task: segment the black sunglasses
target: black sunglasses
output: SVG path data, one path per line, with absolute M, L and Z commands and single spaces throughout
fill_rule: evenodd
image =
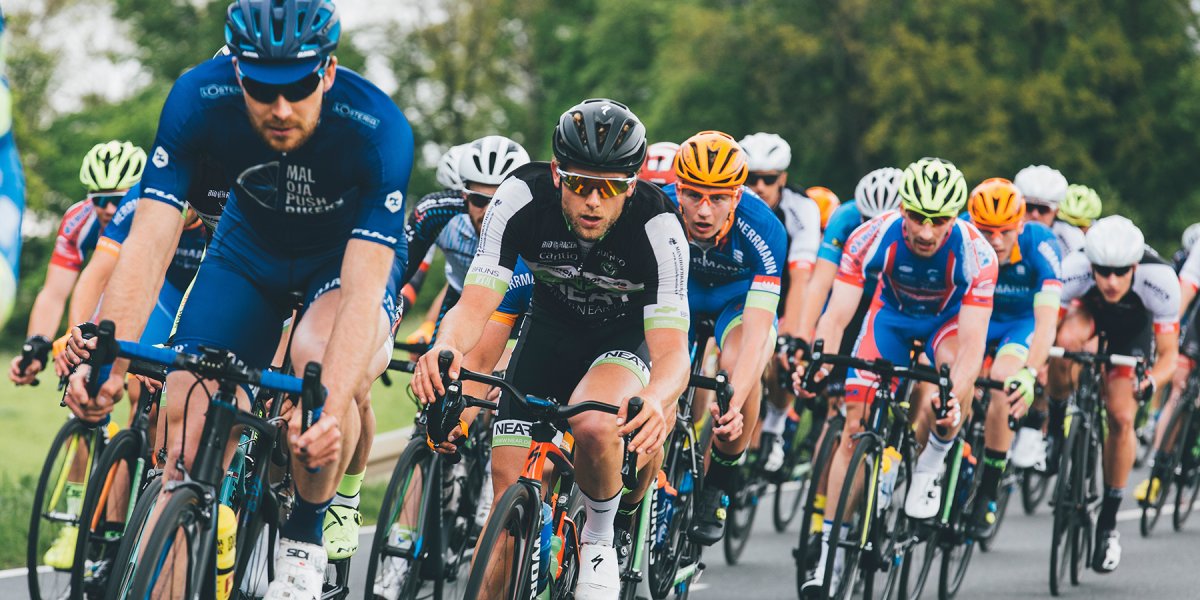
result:
M 775 185 L 780 178 L 780 174 L 762 174 L 750 173 L 747 177 L 746 186 L 753 187 L 760 181 L 767 185 Z
M 908 219 L 917 224 L 923 224 L 928 220 L 932 226 L 941 226 L 945 224 L 956 217 L 943 215 L 929 215 L 910 209 L 905 209 L 903 212 Z
M 1119 277 L 1123 277 L 1131 271 L 1132 267 L 1133 266 L 1113 267 L 1093 265 L 1093 269 L 1096 275 L 1101 278 L 1107 278 L 1115 275 Z
M 110 204 L 118 204 L 124 196 L 124 193 L 91 193 L 86 197 L 98 208 L 103 208 Z
M 493 196 L 491 195 L 475 192 L 464 192 L 465 198 L 469 203 L 477 208 L 486 208 L 492 200 Z
M 1029 203 L 1027 202 L 1025 209 L 1027 213 L 1035 212 L 1041 215 L 1047 214 L 1053 210 L 1053 208 L 1049 206 Z
M 311 96 L 320 84 L 322 79 L 323 70 L 319 70 L 297 81 L 288 84 L 278 85 L 263 83 L 243 75 L 241 81 L 243 88 L 250 97 L 259 102 L 269 104 L 274 102 L 281 95 L 289 102 L 298 102 Z

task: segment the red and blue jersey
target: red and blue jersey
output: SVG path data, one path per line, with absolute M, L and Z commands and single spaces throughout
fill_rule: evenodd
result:
M 103 228 L 94 205 L 90 200 L 85 199 L 72 205 L 64 215 L 57 233 L 55 244 L 50 263 L 76 272 L 80 271 L 84 264 L 95 248 Z
M 862 224 L 847 240 L 837 276 L 839 280 L 862 288 L 869 280 L 878 279 L 876 298 L 885 307 L 913 317 L 935 317 L 956 313 L 962 305 L 991 307 L 998 275 L 998 263 L 995 253 L 983 235 L 970 223 L 956 219 L 948 237 L 933 255 L 927 258 L 918 256 L 909 249 L 904 239 L 905 216 L 893 211 Z

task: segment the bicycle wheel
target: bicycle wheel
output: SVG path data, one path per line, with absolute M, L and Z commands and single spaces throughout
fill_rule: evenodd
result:
M 688 565 L 683 559 L 685 554 L 696 555 L 696 549 L 690 540 L 687 532 L 690 527 L 694 508 L 692 503 L 696 482 L 693 477 L 693 469 L 697 462 L 688 432 L 676 430 L 669 454 L 663 466 L 668 485 L 677 492 L 669 503 L 658 510 L 650 527 L 648 580 L 652 596 L 657 599 L 665 598 L 675 584 L 681 565 Z
M 839 440 L 844 418 L 838 415 L 828 421 L 828 425 L 812 464 L 809 477 L 810 483 L 803 494 L 804 500 L 798 544 L 793 553 L 797 569 L 797 591 L 798 595 L 809 575 L 809 570 L 819 557 L 819 542 L 819 534 L 814 538 L 812 523 L 815 518 L 823 518 L 823 507 L 819 513 L 816 504 L 821 482 L 825 477 L 825 473 Z
M 1060 457 L 1055 488 L 1051 503 L 1053 510 L 1052 541 L 1050 561 L 1050 591 L 1053 596 L 1060 596 L 1062 584 L 1066 581 L 1068 568 L 1072 560 L 1071 550 L 1074 545 L 1073 540 L 1068 540 L 1070 531 L 1075 528 L 1074 518 L 1076 490 L 1071 472 L 1074 447 L 1078 435 L 1077 428 L 1071 428 L 1064 434 L 1063 447 Z
M 903 510 L 903 505 L 909 491 L 911 461 L 905 456 L 897 466 L 900 470 L 897 475 L 890 504 L 884 511 L 881 519 L 876 520 L 874 539 L 879 541 L 879 559 L 887 574 L 882 587 L 877 595 L 873 595 L 874 585 L 874 577 L 867 577 L 864 582 L 864 598 L 876 597 L 882 600 L 902 597 L 900 582 L 905 553 L 911 542 L 908 536 L 909 525 Z
M 1139 529 L 1142 537 L 1149 537 L 1157 523 L 1170 492 L 1170 486 L 1174 482 L 1176 468 L 1181 461 L 1185 444 L 1184 428 L 1191 412 L 1183 409 L 1180 402 L 1181 409 L 1173 411 L 1163 438 L 1165 444 L 1173 441 L 1172 450 L 1151 471 L 1151 478 L 1157 477 L 1159 484 L 1158 494 L 1154 499 L 1148 498 L 1140 503 L 1142 509 L 1139 524 Z
M 741 467 L 741 478 L 746 484 L 737 486 L 737 491 L 730 495 L 730 501 L 727 513 L 726 529 L 723 541 L 724 559 L 729 566 L 737 565 L 750 537 L 762 494 L 767 484 L 759 475 L 749 472 L 756 467 L 747 464 Z
M 803 441 L 808 434 L 807 430 L 797 427 L 786 455 L 784 464 L 781 468 L 783 480 L 773 484 L 774 492 L 772 504 L 772 523 L 776 532 L 784 533 L 798 514 L 812 471 L 809 453 L 802 452 Z M 811 427 L 821 426 L 820 422 L 809 425 Z
M 968 515 L 972 504 L 968 504 L 957 517 L 953 517 L 945 536 L 946 540 L 942 548 L 939 578 L 938 596 L 939 600 L 952 600 L 957 594 L 960 589 L 970 563 L 976 545 L 975 540 L 968 537 L 965 530 L 967 525 L 962 515 Z
M 38 480 L 31 512 L 26 557 L 28 571 L 27 578 L 30 597 L 35 600 L 65 597 L 71 590 L 72 570 L 85 485 L 104 435 L 102 428 L 89 426 L 72 417 L 60 429 L 51 445 Z
M 1034 468 L 1020 469 L 1020 487 L 1023 512 L 1027 515 L 1033 515 L 1044 499 L 1050 487 L 1049 482 L 1051 476 Z
M 422 585 L 420 576 L 422 556 L 414 542 L 425 537 L 422 533 L 426 519 L 423 510 L 427 477 L 432 453 L 421 436 L 412 439 L 402 453 L 394 469 L 383 499 L 369 557 L 366 582 L 379 589 L 396 587 L 400 590 L 398 598 L 405 599 L 415 598 Z
M 877 467 L 880 450 L 871 438 L 864 438 L 859 440 L 847 468 L 845 480 L 839 494 L 839 503 L 832 522 L 833 526 L 830 532 L 822 587 L 826 597 L 841 600 L 850 596 L 858 576 L 863 537 L 868 534 L 877 500 L 875 496 L 880 471 Z M 855 483 L 861 477 L 862 494 L 853 512 L 846 510 L 856 500 Z M 839 549 L 844 550 L 843 571 L 839 577 L 835 570 L 838 562 L 836 556 Z M 848 528 L 843 527 L 842 523 L 849 524 Z
M 1185 460 L 1183 471 L 1177 479 L 1174 512 L 1172 516 L 1172 523 L 1175 531 L 1182 531 L 1183 526 L 1193 511 L 1200 488 L 1200 469 L 1195 465 L 1187 465 Z
M 126 531 L 133 535 L 123 535 L 116 555 L 112 563 L 112 568 L 107 578 L 106 593 L 102 594 L 104 598 L 127 598 L 132 584 L 133 571 L 140 553 L 140 545 L 149 532 L 145 530 L 145 523 L 157 503 L 163 483 L 161 473 L 156 473 L 148 482 L 140 494 L 131 516 L 126 524 Z
M 508 489 L 494 505 L 487 525 L 482 535 L 466 587 L 465 598 L 477 598 L 485 589 L 495 596 L 513 599 L 530 597 L 536 584 L 532 570 L 534 558 L 533 553 L 540 534 L 537 530 L 541 523 L 541 501 L 531 485 L 519 483 Z M 498 571 L 493 578 L 499 581 L 487 581 L 488 570 Z
M 578 534 L 586 520 L 586 512 L 582 499 L 582 494 L 576 487 L 567 508 L 567 518 L 563 524 L 563 547 L 560 555 L 562 560 L 557 571 L 549 574 L 553 579 L 550 591 L 550 600 L 570 600 L 574 598 L 576 585 L 578 580 L 580 566 L 578 560 L 580 549 L 578 545 Z M 459 596 L 449 596 L 454 599 Z
M 96 463 L 85 494 L 81 515 L 86 515 L 82 521 L 71 573 L 72 598 L 101 597 L 107 585 L 107 578 L 111 570 L 129 519 L 137 503 L 139 492 L 144 486 L 147 463 L 140 433 L 124 429 L 110 441 Z
M 205 575 L 213 576 L 214 572 L 206 567 L 211 565 L 211 556 L 200 556 L 200 547 L 206 536 L 212 537 L 210 522 L 203 514 L 214 509 L 193 486 L 175 488 L 142 549 L 142 554 L 134 570 L 131 598 L 157 597 L 156 590 L 161 594 L 170 590 L 173 597 L 193 597 L 212 587 L 215 581 L 205 581 Z

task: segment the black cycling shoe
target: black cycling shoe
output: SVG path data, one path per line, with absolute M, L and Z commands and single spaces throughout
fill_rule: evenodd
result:
M 969 527 L 970 534 L 977 540 L 988 540 L 995 534 L 997 519 L 995 501 L 984 501 L 977 505 L 970 518 Z
M 703 490 L 698 500 L 698 504 L 695 515 L 695 519 L 690 532 L 690 536 L 694 542 L 706 546 L 710 546 L 721 540 L 725 529 L 726 509 L 729 503 L 728 498 L 723 491 L 709 486 Z
M 1116 530 L 1097 530 L 1091 566 L 1096 573 L 1103 574 L 1111 573 L 1118 567 L 1121 556 L 1121 546 L 1119 541 L 1120 535 Z
M 1046 454 L 1045 475 L 1050 476 L 1057 474 L 1059 466 L 1061 454 L 1061 448 L 1063 444 L 1063 434 L 1056 435 L 1052 433 L 1046 436 Z

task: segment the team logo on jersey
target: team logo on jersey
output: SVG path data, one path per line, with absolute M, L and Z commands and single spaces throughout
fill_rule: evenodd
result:
M 743 252 L 739 249 L 734 249 L 732 253 L 732 258 L 733 256 L 734 261 L 739 263 L 743 262 L 744 257 Z
M 169 161 L 168 154 L 162 146 L 157 146 L 154 151 L 152 159 L 153 164 L 158 168 L 162 168 L 166 167 Z
M 395 213 L 399 211 L 403 208 L 404 198 L 401 191 L 397 190 L 388 194 L 385 201 L 385 206 L 390 212 Z
M 1038 246 L 1038 251 L 1051 266 L 1055 276 L 1059 276 L 1062 270 L 1059 256 L 1051 244 L 1049 240 L 1040 242 Z
M 350 106 L 341 102 L 337 102 L 332 107 L 332 111 L 337 115 L 354 120 L 372 129 L 377 128 L 380 122 L 379 118 Z
M 239 86 L 224 84 L 216 84 L 215 83 L 201 87 L 199 91 L 202 98 L 211 100 L 227 96 L 241 95 L 242 92 Z

